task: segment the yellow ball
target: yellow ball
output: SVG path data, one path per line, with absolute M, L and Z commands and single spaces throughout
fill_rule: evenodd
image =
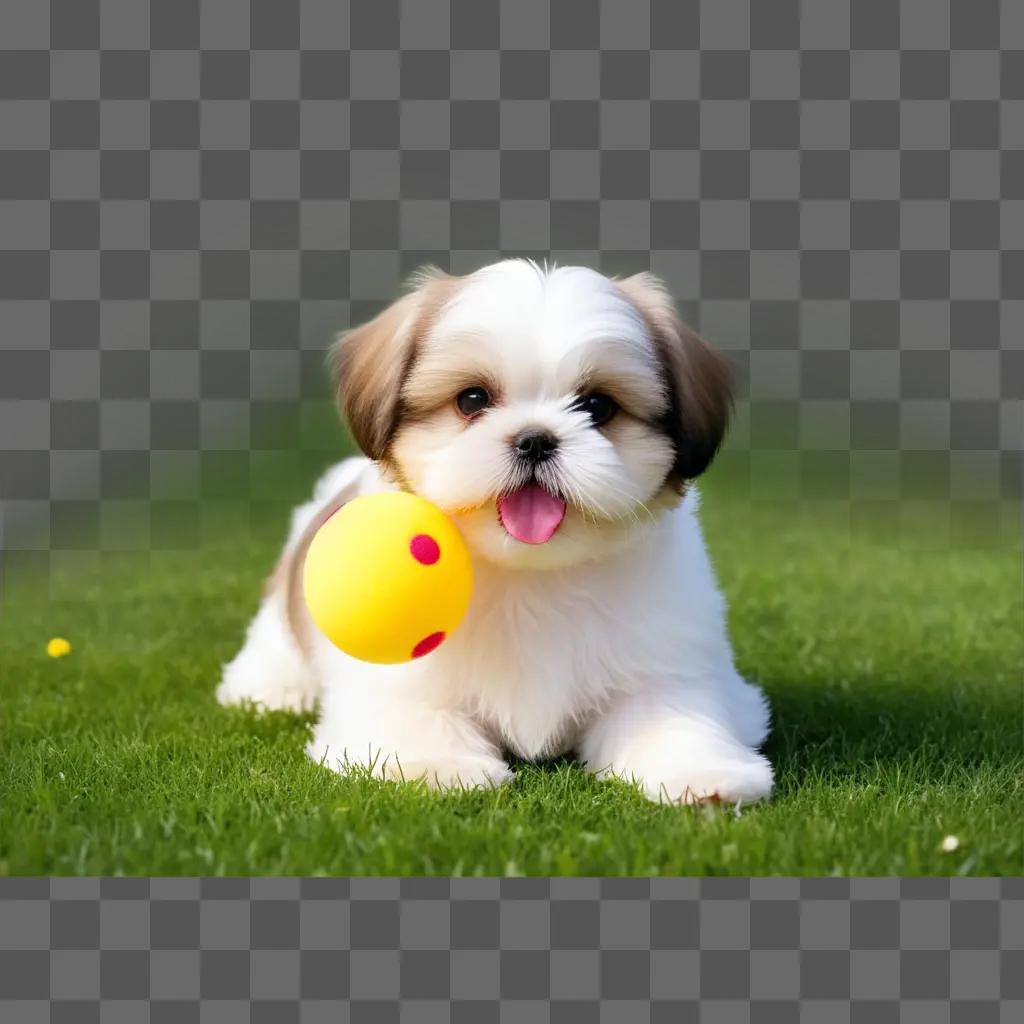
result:
M 472 566 L 468 548 L 454 524 L 441 510 L 421 497 L 402 492 L 386 492 L 358 497 L 345 504 L 324 523 L 312 540 L 305 561 L 302 584 L 308 609 L 319 630 L 342 651 L 361 660 L 378 663 L 402 663 L 432 652 L 459 626 L 466 612 L 472 592 Z

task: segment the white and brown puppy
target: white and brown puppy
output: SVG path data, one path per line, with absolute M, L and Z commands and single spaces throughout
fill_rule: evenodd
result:
M 762 692 L 737 675 L 726 630 L 724 607 L 703 543 L 692 482 L 712 461 L 726 426 L 730 400 L 726 364 L 681 322 L 664 287 L 649 273 L 614 281 L 581 266 L 550 268 L 510 259 L 461 278 L 428 271 L 415 279 L 413 289 L 369 323 L 344 335 L 332 354 L 343 410 L 365 458 L 348 459 L 325 474 L 311 501 L 294 513 L 290 537 L 240 654 L 225 668 L 219 700 L 293 709 L 321 707 L 310 756 L 340 770 L 359 764 L 387 778 L 425 778 L 435 786 L 496 784 L 511 777 L 504 751 L 532 760 L 574 750 L 590 771 L 636 780 L 653 800 L 754 800 L 770 794 L 773 770 L 757 749 L 767 735 L 768 711 Z M 456 521 L 474 556 L 476 583 L 469 614 L 460 629 L 431 656 L 405 664 L 382 667 L 351 660 L 318 634 L 303 605 L 299 583 L 304 553 L 315 530 L 337 506 L 356 495 L 389 488 L 406 488 L 436 503 Z

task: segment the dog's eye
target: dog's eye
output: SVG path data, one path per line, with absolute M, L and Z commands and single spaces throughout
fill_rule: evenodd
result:
M 463 389 L 456 397 L 456 404 L 459 411 L 465 417 L 472 417 L 490 406 L 492 402 L 491 397 L 487 390 L 479 386 Z
M 611 397 L 600 393 L 579 396 L 572 408 L 588 413 L 594 425 L 599 427 L 610 421 L 618 410 L 618 405 Z

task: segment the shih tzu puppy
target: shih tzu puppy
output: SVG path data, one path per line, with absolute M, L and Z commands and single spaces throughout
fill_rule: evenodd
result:
M 217 695 L 222 702 L 321 711 L 308 754 L 337 771 L 360 765 L 385 779 L 422 778 L 439 787 L 499 784 L 511 778 L 506 754 L 541 760 L 570 750 L 595 774 L 635 781 L 654 801 L 755 800 L 770 795 L 773 769 L 758 749 L 768 730 L 768 709 L 762 692 L 737 674 L 726 629 L 725 610 L 703 541 L 693 480 L 709 465 L 723 437 L 730 407 L 729 377 L 724 360 L 681 323 L 665 287 L 648 272 L 613 280 L 585 267 L 546 267 L 508 259 L 461 278 L 431 270 L 414 277 L 411 290 L 367 324 L 345 333 L 331 352 L 340 403 L 364 458 L 347 459 L 320 479 L 311 501 L 295 510 L 286 546 L 240 652 L 226 667 Z M 301 597 L 301 566 L 312 535 L 335 509 L 356 495 L 397 487 L 433 501 L 455 521 L 474 555 L 475 591 L 465 622 L 436 652 L 407 664 L 378 666 L 350 659 L 317 633 Z

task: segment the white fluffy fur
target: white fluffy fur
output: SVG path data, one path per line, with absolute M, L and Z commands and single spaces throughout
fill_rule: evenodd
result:
M 321 708 L 309 755 L 335 769 L 360 764 L 387 778 L 423 777 L 435 785 L 492 785 L 511 777 L 504 751 L 534 760 L 574 749 L 590 771 L 635 780 L 654 801 L 757 800 L 772 791 L 772 768 L 757 749 L 768 732 L 768 709 L 761 691 L 737 675 L 726 630 L 725 610 L 700 532 L 696 489 L 674 506 L 660 489 L 673 457 L 665 438 L 641 421 L 662 411 L 657 362 L 641 318 L 603 276 L 576 267 L 544 272 L 516 260 L 474 274 L 438 319 L 420 354 L 419 369 L 406 383 L 411 393 L 443 387 L 446 374 L 469 365 L 502 383 L 501 404 L 474 424 L 460 423 L 447 406 L 397 433 L 394 447 L 405 483 L 445 508 L 460 526 L 475 556 L 475 593 L 466 621 L 435 653 L 396 667 L 371 665 L 349 658 L 316 633 L 307 656 L 289 629 L 280 593 L 271 592 L 253 621 L 241 652 L 226 668 L 217 696 L 224 703 L 251 701 L 269 708 Z M 565 522 L 551 542 L 534 548 L 509 538 L 495 515 L 494 495 L 509 482 L 508 437 L 532 423 L 546 426 L 562 437 L 563 449 L 552 479 L 572 500 Z M 394 487 L 375 463 L 357 457 L 332 468 L 293 518 L 286 554 L 324 505 L 341 491 L 348 496 Z M 574 381 L 591 372 L 629 379 L 630 418 L 607 432 L 594 429 L 582 414 L 569 409 Z

